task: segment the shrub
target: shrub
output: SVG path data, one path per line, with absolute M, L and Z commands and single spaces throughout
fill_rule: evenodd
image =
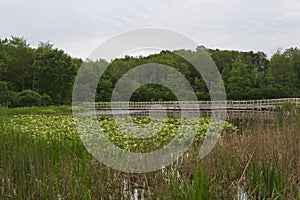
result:
M 16 106 L 23 107 L 40 106 L 41 106 L 42 100 L 42 98 L 40 94 L 34 91 L 30 90 L 25 90 L 17 94 L 16 102 Z
M 52 104 L 52 99 L 49 95 L 45 94 L 43 94 L 41 98 L 42 102 L 43 107 L 44 106 L 48 106 Z

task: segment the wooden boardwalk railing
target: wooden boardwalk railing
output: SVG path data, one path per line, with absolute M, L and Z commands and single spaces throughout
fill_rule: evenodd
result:
M 98 115 L 111 115 L 113 111 L 115 115 L 117 112 L 121 115 L 123 113 L 128 114 L 127 110 L 131 114 L 139 116 L 143 116 L 149 114 L 149 109 L 153 113 L 158 115 L 164 110 L 168 113 L 174 113 L 176 117 L 183 110 L 190 113 L 192 116 L 194 112 L 195 113 L 202 112 L 202 116 L 205 115 L 209 116 L 209 113 L 219 110 L 225 110 L 229 113 L 236 113 L 237 115 L 241 115 L 247 113 L 259 113 L 264 114 L 271 115 L 275 113 L 277 108 L 286 102 L 290 102 L 295 104 L 296 106 L 300 106 L 300 98 L 283 98 L 279 99 L 252 100 L 234 101 L 231 100 L 227 101 L 175 101 L 153 102 L 105 102 L 85 103 L 84 105 L 96 110 Z
M 174 110 L 187 109 L 192 110 L 197 108 L 207 110 L 213 109 L 242 110 L 250 110 L 254 109 L 259 110 L 270 110 L 274 109 L 278 106 L 282 105 L 285 102 L 291 102 L 298 106 L 300 102 L 300 98 L 282 98 L 280 99 L 276 99 L 254 100 L 232 101 L 233 100 L 225 101 L 177 101 L 152 102 L 104 102 L 86 103 L 87 106 L 88 104 L 91 108 L 95 108 L 97 110 L 123 109 L 140 110 L 149 109 L 152 107 L 156 107 L 155 105 L 161 106 L 165 109 L 170 109 Z

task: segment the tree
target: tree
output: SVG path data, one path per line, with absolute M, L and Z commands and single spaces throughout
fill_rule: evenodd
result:
M 9 89 L 9 83 L 4 81 L 0 81 L 0 105 L 3 106 L 7 107 L 13 104 L 14 99 L 15 97 L 15 93 Z
M 37 90 L 42 94 L 46 93 L 50 96 L 55 104 L 69 104 L 71 101 L 72 93 L 72 89 L 74 82 L 76 74 L 78 68 L 69 55 L 65 54 L 62 50 L 54 49 L 50 46 L 41 46 L 36 51 L 36 58 L 34 66 L 35 66 L 37 70 L 36 77 L 36 82 Z
M 5 81 L 11 82 L 11 87 L 16 91 L 21 91 L 25 89 L 29 89 L 31 85 L 32 79 L 33 52 L 33 49 L 29 45 L 24 38 L 13 37 L 9 40 L 5 40 L 5 48 L 6 52 L 3 59 L 5 63 L 3 71 L 5 77 Z
M 297 90 L 295 86 L 297 85 L 297 73 L 295 72 L 293 63 L 290 62 L 290 58 L 287 53 L 282 54 L 279 50 L 277 53 L 273 55 L 270 61 L 270 65 L 267 71 L 265 87 L 269 90 L 265 90 L 266 93 L 268 98 L 277 98 L 292 97 L 298 94 Z
M 232 66 L 232 70 L 230 72 L 228 81 L 227 86 L 227 94 L 229 99 L 233 99 L 238 100 L 247 99 L 249 98 L 248 94 L 250 90 L 251 82 L 250 73 L 247 71 L 245 63 L 240 59 L 238 59 L 233 62 Z

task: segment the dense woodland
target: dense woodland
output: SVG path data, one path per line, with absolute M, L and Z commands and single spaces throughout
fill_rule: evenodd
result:
M 56 48 L 50 43 L 40 43 L 37 48 L 31 47 L 24 38 L 12 37 L 9 39 L 4 39 L 0 40 L 0 105 L 12 107 L 24 106 L 67 105 L 71 103 L 73 87 L 76 75 L 78 70 L 83 63 L 81 59 L 71 57 L 62 50 Z M 291 48 L 283 51 L 279 50 L 269 59 L 265 53 L 261 52 L 243 52 L 227 50 L 218 50 L 206 49 L 216 64 L 222 76 L 226 90 L 227 99 L 237 100 L 244 99 L 263 99 L 289 97 L 299 97 L 300 91 L 300 50 L 296 48 Z M 207 87 L 200 75 L 191 64 L 174 52 L 168 51 L 163 51 L 158 54 L 138 58 L 127 56 L 124 58 L 118 58 L 109 63 L 101 58 L 97 61 L 86 60 L 84 63 L 90 66 L 86 73 L 94 77 L 99 67 L 110 64 L 102 76 L 96 94 L 96 101 L 110 101 L 112 92 L 115 84 L 127 71 L 139 65 L 149 63 L 160 63 L 172 67 L 182 73 L 192 86 L 199 100 L 209 100 L 210 98 Z M 149 84 L 141 87 L 135 91 L 131 98 L 132 101 L 153 101 L 176 100 L 176 96 L 169 90 L 162 86 L 153 84 Z M 186 50 L 177 50 L 191 57 L 196 57 L 200 47 L 194 51 Z M 168 76 L 166 81 L 177 81 Z M 88 79 L 85 84 L 88 88 Z

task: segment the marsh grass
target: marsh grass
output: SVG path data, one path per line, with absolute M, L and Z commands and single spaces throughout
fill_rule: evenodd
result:
M 199 195 L 187 198 L 190 199 L 237 199 L 237 191 L 241 186 L 246 191 L 250 199 L 300 199 L 299 193 L 300 189 L 300 134 L 299 115 L 297 111 L 291 114 L 291 110 L 296 110 L 292 107 L 284 108 L 282 121 L 279 124 L 278 119 L 266 119 L 256 115 L 248 118 L 239 119 L 239 130 L 237 134 L 224 134 L 210 154 L 201 160 L 193 158 L 192 152 L 188 159 L 183 159 L 181 175 L 183 171 L 196 172 L 199 176 L 199 171 L 208 178 L 210 182 L 209 187 L 205 193 L 213 198 L 203 197 Z M 170 186 L 175 188 L 171 194 L 181 195 L 186 185 L 186 181 L 193 180 L 196 178 L 190 173 L 186 173 L 183 177 L 181 183 Z M 206 170 L 200 167 L 204 165 Z M 204 185 L 206 181 L 201 181 Z M 196 152 L 193 149 L 189 151 Z
M 1 199 L 132 199 L 133 190 L 138 188 L 146 199 L 237 199 L 237 188 L 243 187 L 251 199 L 300 199 L 300 150 L 299 117 L 297 113 L 292 117 L 286 113 L 280 124 L 276 121 L 266 120 L 256 116 L 242 119 L 240 124 L 238 133 L 234 134 L 225 132 L 211 152 L 203 159 L 199 159 L 198 152 L 201 145 L 197 144 L 192 145 L 184 155 L 171 165 L 166 167 L 162 170 L 141 174 L 123 173 L 105 166 L 93 158 L 86 150 L 79 137 L 58 137 L 50 135 L 46 137 L 35 137 L 22 131 L 8 126 L 8 122 L 15 113 L 32 114 L 57 114 L 69 110 L 49 108 L 53 111 L 29 110 L 10 110 L 0 116 L 0 185 Z
M 286 117 L 282 119 L 280 124 L 276 119 L 273 121 L 267 121 L 258 117 L 254 121 L 252 116 L 248 119 L 244 118 L 242 124 L 239 128 L 239 134 L 225 136 L 208 156 L 203 161 L 208 162 L 213 174 L 220 178 L 214 179 L 216 185 L 221 185 L 221 192 L 223 197 L 234 193 L 239 185 L 243 186 L 251 198 L 256 199 L 299 199 L 299 190 L 300 186 L 298 181 L 300 176 L 300 143 L 299 120 L 299 116 L 296 111 L 293 116 L 283 112 Z

